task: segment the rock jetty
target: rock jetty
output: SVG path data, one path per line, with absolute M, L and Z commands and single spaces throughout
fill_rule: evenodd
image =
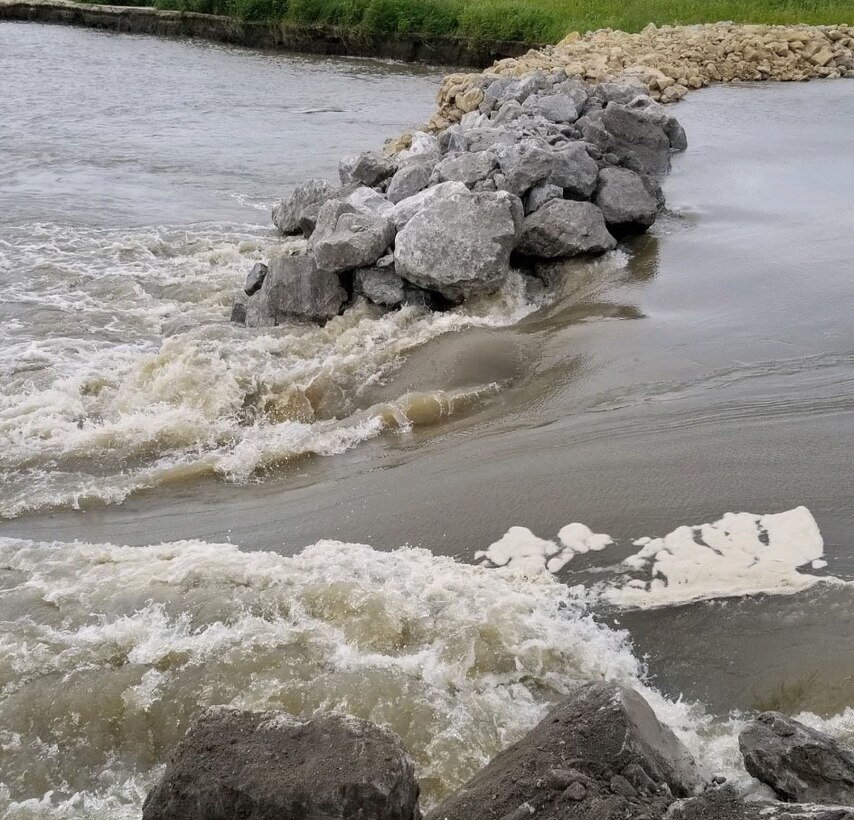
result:
M 444 79 L 438 94 L 439 108 L 427 125 L 427 131 L 442 131 L 468 113 L 490 106 L 489 86 L 499 79 L 544 76 L 601 83 L 631 77 L 643 83 L 653 100 L 668 103 L 678 101 L 690 91 L 714 83 L 770 80 L 783 81 L 801 81 L 818 78 L 854 77 L 854 26 L 781 26 L 717 23 L 704 25 L 656 27 L 652 24 L 635 34 L 605 29 L 585 34 L 572 33 L 557 45 L 529 51 L 521 57 L 501 59 L 485 72 L 477 74 L 454 73 Z
M 488 84 L 480 106 L 437 135 L 419 131 L 410 137 L 406 149 L 390 155 L 371 151 L 342 159 L 337 183 L 315 178 L 302 183 L 273 209 L 272 220 L 282 234 L 291 237 L 274 251 L 267 266 L 255 265 L 235 300 L 231 319 L 255 328 L 294 321 L 325 322 L 362 297 L 387 310 L 410 304 L 440 309 L 500 288 L 513 266 L 536 276 L 538 263 L 584 255 L 597 255 L 613 249 L 621 237 L 649 229 L 665 204 L 658 179 L 669 170 L 672 153 L 686 149 L 685 131 L 665 107 L 654 100 L 636 77 L 596 85 L 557 74 L 499 78 Z
M 854 820 L 854 798 L 850 790 L 852 753 L 827 736 L 775 712 L 760 715 L 739 738 L 749 771 L 774 787 L 785 801 L 803 794 L 803 802 L 745 800 L 720 777 L 704 783 L 692 755 L 670 729 L 661 724 L 646 701 L 634 690 L 601 681 L 579 686 L 553 708 L 530 733 L 504 751 L 460 789 L 431 810 L 425 820 L 773 820 Z M 143 820 L 231 820 L 236 817 L 271 820 L 421 820 L 415 770 L 398 736 L 367 721 L 335 714 L 302 721 L 280 712 L 251 712 L 218 708 L 202 712 L 177 748 L 162 777 L 145 801 Z M 808 783 L 806 792 L 786 784 Z

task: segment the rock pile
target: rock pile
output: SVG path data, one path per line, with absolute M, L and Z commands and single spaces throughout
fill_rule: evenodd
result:
M 289 321 L 326 321 L 360 295 L 386 309 L 411 304 L 440 308 L 501 287 L 513 264 L 535 273 L 537 262 L 611 251 L 621 236 L 648 229 L 665 203 L 656 177 L 669 170 L 671 153 L 686 148 L 685 133 L 674 117 L 650 96 L 636 77 L 596 85 L 555 76 L 538 75 L 524 78 L 500 77 L 487 85 L 478 108 L 437 136 L 418 131 L 395 157 L 369 152 L 341 160 L 338 185 L 316 178 L 303 183 L 273 209 L 273 221 L 284 235 L 302 235 L 304 241 L 283 242 L 266 266 L 255 266 L 235 301 L 232 319 L 253 326 L 270 326 Z
M 687 92 L 713 83 L 762 80 L 801 81 L 816 78 L 854 77 L 854 26 L 781 26 L 717 23 L 705 25 L 657 27 L 651 24 L 637 34 L 605 29 L 583 35 L 572 33 L 557 45 L 530 51 L 523 56 L 499 61 L 486 72 L 479 74 L 451 74 L 443 80 L 438 96 L 439 109 L 428 123 L 427 131 L 442 131 L 468 113 L 491 106 L 489 88 L 496 80 L 532 76 L 556 81 L 583 80 L 599 83 L 631 77 L 642 83 L 654 100 L 669 103 L 681 99 Z

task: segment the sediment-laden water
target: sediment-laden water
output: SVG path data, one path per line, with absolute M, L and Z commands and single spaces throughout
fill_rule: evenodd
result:
M 747 784 L 734 741 L 743 710 L 780 707 L 845 738 L 854 737 L 852 611 L 852 425 L 854 418 L 850 192 L 854 186 L 853 83 L 706 89 L 679 105 L 691 145 L 664 184 L 671 209 L 652 233 L 591 264 L 581 263 L 551 292 L 513 276 L 503 292 L 438 317 L 410 308 L 384 316 L 362 306 L 322 327 L 245 330 L 226 322 L 233 290 L 276 241 L 268 206 L 305 176 L 334 176 L 338 156 L 379 143 L 430 114 L 438 74 L 388 64 L 272 56 L 210 46 L 22 24 L 2 24 L 0 33 L 0 298 L 0 813 L 14 818 L 138 818 L 142 797 L 199 704 L 353 712 L 395 728 L 415 757 L 428 803 L 453 788 L 536 721 L 574 680 L 606 677 L 638 686 L 699 757 L 704 771 Z

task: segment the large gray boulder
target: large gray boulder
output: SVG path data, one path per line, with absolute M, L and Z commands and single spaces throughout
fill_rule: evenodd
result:
M 432 166 L 424 162 L 413 162 L 400 168 L 391 179 L 387 188 L 386 195 L 389 202 L 395 204 L 414 195 L 427 187 L 430 181 Z
M 538 210 L 549 201 L 563 198 L 564 193 L 562 188 L 550 183 L 545 182 L 539 183 L 530 190 L 524 199 L 525 213 L 527 215 Z
M 251 327 L 268 327 L 294 321 L 324 321 L 338 314 L 347 297 L 347 293 L 341 285 L 336 275 L 318 270 L 313 257 L 306 254 L 292 254 L 279 249 L 271 257 L 261 288 L 246 301 L 245 324 Z
M 462 182 L 445 182 L 427 188 L 412 196 L 400 201 L 393 210 L 391 217 L 397 229 L 401 230 L 419 210 L 435 200 L 447 197 L 455 193 L 465 193 L 469 190 Z
M 452 301 L 460 301 L 470 295 L 496 290 L 503 282 L 509 271 L 509 257 L 516 240 L 523 208 L 519 199 L 505 192 L 485 193 L 472 193 L 464 189 L 429 201 L 414 215 L 397 235 L 394 257 L 397 274 L 417 286 L 438 292 Z
M 344 715 L 329 715 L 302 722 L 282 712 L 249 712 L 219 707 L 205 711 L 196 719 L 175 751 L 162 778 L 145 800 L 142 820 L 322 820 L 419 820 L 418 788 L 413 765 L 396 735 L 367 721 Z
M 548 179 L 550 183 L 561 187 L 569 198 L 584 200 L 591 197 L 596 187 L 599 170 L 597 163 L 590 155 L 583 142 L 572 142 L 552 152 L 552 169 Z
M 674 734 L 660 723 L 646 701 L 633 690 L 601 682 L 581 686 L 558 705 L 523 739 L 501 753 L 459 790 L 429 813 L 427 820 L 493 820 L 534 816 L 538 820 L 563 820 L 567 818 L 614 818 L 635 817 L 660 818 L 674 797 L 691 795 L 698 787 L 697 768 L 691 756 Z
M 515 249 L 524 255 L 548 259 L 568 257 L 584 254 L 598 254 L 613 249 L 616 245 L 616 240 L 608 231 L 601 211 L 592 203 L 567 200 L 551 200 L 525 218 L 521 237 Z
M 758 716 L 739 736 L 739 745 L 748 772 L 771 788 L 784 800 L 804 802 L 831 803 L 854 806 L 854 751 L 842 745 L 828 735 L 813 729 L 778 712 L 767 712 Z
M 519 134 L 510 127 L 499 125 L 473 128 L 465 132 L 466 151 L 475 152 L 492 149 L 501 146 L 514 146 L 519 138 Z M 450 144 L 448 150 L 451 150 Z
M 469 188 L 473 188 L 476 183 L 486 179 L 499 163 L 496 156 L 492 151 L 482 151 L 474 153 L 464 153 L 457 156 L 448 156 L 437 165 L 434 172 L 438 181 L 452 181 L 461 182 Z
M 340 201 L 330 201 L 322 206 L 317 219 L 316 227 L 309 241 L 309 249 L 315 258 L 318 270 L 329 273 L 338 273 L 372 265 L 384 254 L 394 239 L 395 231 L 394 224 L 385 217 L 366 212 L 358 212 L 351 204 Z
M 499 166 L 505 178 L 504 188 L 517 196 L 522 196 L 536 184 L 547 179 L 553 171 L 553 151 L 534 139 L 523 139 L 510 146 L 499 148 L 497 152 Z
M 397 169 L 397 164 L 393 159 L 378 152 L 364 152 L 357 155 L 353 155 L 343 158 L 339 164 L 339 175 L 342 185 L 354 182 L 369 187 L 376 187 L 393 175 Z
M 578 118 L 579 112 L 572 96 L 560 93 L 536 94 L 527 98 L 522 107 L 526 111 L 534 115 L 540 116 L 550 122 L 557 123 L 574 123 Z
M 359 186 L 345 196 L 339 197 L 344 202 L 352 206 L 358 212 L 377 215 L 385 217 L 390 217 L 393 210 L 393 204 L 386 196 L 367 186 Z
M 300 219 L 304 211 L 311 205 L 319 205 L 336 195 L 337 188 L 324 179 L 310 179 L 297 186 L 287 200 L 282 200 L 272 210 L 272 221 L 283 234 L 295 234 L 301 230 Z
M 651 174 L 664 174 L 670 169 L 670 139 L 661 126 L 648 118 L 640 111 L 627 105 L 611 102 L 595 118 L 591 117 L 585 118 L 582 132 L 585 140 L 592 143 L 605 154 L 614 154 L 622 163 L 633 159 L 644 172 Z
M 687 147 L 687 137 L 684 129 L 667 107 L 653 100 L 649 96 L 643 95 L 635 98 L 625 106 L 648 121 L 660 127 L 669 138 L 671 150 L 676 151 L 684 151 Z
M 765 800 L 749 801 L 743 800 L 732 787 L 725 786 L 719 789 L 712 789 L 697 797 L 676 801 L 669 807 L 664 820 L 854 820 L 854 810 L 840 806 L 827 806 L 810 803 L 803 804 L 789 803 L 781 803 Z
M 644 230 L 653 224 L 658 214 L 659 202 L 648 190 L 641 176 L 630 170 L 618 167 L 605 167 L 599 173 L 598 182 L 593 201 L 602 211 L 608 229 L 613 233 L 618 235 L 633 231 Z

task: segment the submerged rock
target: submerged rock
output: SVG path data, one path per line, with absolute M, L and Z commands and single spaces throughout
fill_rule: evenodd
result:
M 233 820 L 240 817 L 255 820 L 419 820 L 418 789 L 413 764 L 396 735 L 369 722 L 348 716 L 330 715 L 302 721 L 281 712 L 249 712 L 220 707 L 204 711 L 192 725 L 172 757 L 160 782 L 148 795 L 143 806 L 143 820 Z
M 753 721 L 739 736 L 739 745 L 748 772 L 774 790 L 781 799 L 803 802 L 830 803 L 854 806 L 854 751 L 842 745 L 828 735 L 813 729 L 778 712 L 765 712 Z
M 665 816 L 665 820 L 854 820 L 854 810 L 841 806 L 829 806 L 810 803 L 779 803 L 765 800 L 747 801 L 741 798 L 733 788 L 725 786 L 719 789 L 712 789 L 697 797 L 673 802 Z
M 539 209 L 525 218 L 521 237 L 516 249 L 524 255 L 548 259 L 568 257 L 584 254 L 599 254 L 616 247 L 616 241 L 607 229 L 602 212 L 592 203 L 556 199 L 547 202 Z
M 604 683 L 592 683 L 579 688 L 556 706 L 527 736 L 501 753 L 463 787 L 428 814 L 427 820 L 488 820 L 533 816 L 540 820 L 562 820 L 566 818 L 615 818 L 634 817 L 660 818 L 675 796 L 687 796 L 699 786 L 696 766 L 690 754 L 671 731 L 659 723 L 646 701 L 633 690 Z
M 408 281 L 420 287 L 436 291 L 452 301 L 459 301 L 472 294 L 493 291 L 503 283 L 509 271 L 509 257 L 516 240 L 518 223 L 522 210 L 521 201 L 505 192 L 487 193 L 471 193 L 462 185 L 462 190 L 428 201 L 408 222 L 397 236 L 394 258 L 397 273 Z
M 296 320 L 313 321 L 325 321 L 338 314 L 347 297 L 347 293 L 334 274 L 318 270 L 314 258 L 306 254 L 293 254 L 281 249 L 271 256 L 268 272 L 259 291 L 247 300 L 245 323 L 251 327 L 269 327 Z

